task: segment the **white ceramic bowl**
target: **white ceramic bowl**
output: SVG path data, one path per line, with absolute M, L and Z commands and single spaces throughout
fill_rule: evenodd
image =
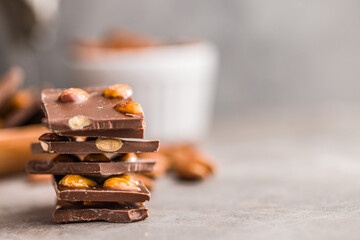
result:
M 71 65 L 74 75 L 74 85 L 79 87 L 100 86 L 105 86 L 117 83 L 129 84 L 133 89 L 135 100 L 141 104 L 145 113 L 146 127 L 146 138 L 158 138 L 166 142 L 174 143 L 178 142 L 202 140 L 206 136 L 212 118 L 218 61 L 218 56 L 216 47 L 210 43 L 204 41 L 191 43 L 168 45 L 132 50 L 111 50 L 99 58 L 88 60 L 77 60 Z

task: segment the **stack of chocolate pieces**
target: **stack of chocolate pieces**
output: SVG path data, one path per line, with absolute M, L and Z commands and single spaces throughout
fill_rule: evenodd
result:
M 50 161 L 36 160 L 28 162 L 27 169 L 28 173 L 37 174 L 54 174 L 54 185 L 57 196 L 57 205 L 53 215 L 55 222 L 62 223 L 91 221 L 132 222 L 145 219 L 148 215 L 148 210 L 144 202 L 150 200 L 150 193 L 143 183 L 137 180 L 131 173 L 140 173 L 153 171 L 156 159 L 138 159 L 135 153 L 152 152 L 157 152 L 159 148 L 159 140 L 143 140 L 145 127 L 143 111 L 140 105 L 133 101 L 132 90 L 128 85 L 117 84 L 106 88 L 77 89 L 73 88 L 65 90 L 56 89 L 44 90 L 41 97 L 42 105 L 45 116 L 43 123 L 51 132 L 39 136 L 39 143 L 32 143 L 32 152 L 37 153 L 51 153 L 58 154 Z

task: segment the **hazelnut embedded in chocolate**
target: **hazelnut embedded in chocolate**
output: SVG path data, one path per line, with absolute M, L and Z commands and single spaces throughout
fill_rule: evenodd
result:
M 51 160 L 54 162 L 79 162 L 80 160 L 81 159 L 77 156 L 72 154 L 60 154 L 58 155 Z
M 137 157 L 135 153 L 125 153 L 125 154 L 114 157 L 112 160 L 124 162 L 135 162 L 137 159 Z
M 46 143 L 42 141 L 39 141 L 42 148 L 45 152 L 48 152 L 49 150 L 49 145 Z
M 131 97 L 132 97 L 133 93 L 132 88 L 129 86 L 125 84 L 117 84 L 110 86 L 104 90 L 103 94 L 105 97 L 112 98 L 116 98 L 127 99 Z
M 128 180 L 129 181 L 133 182 L 134 184 L 138 184 L 139 183 L 138 180 L 131 175 L 127 174 L 123 174 L 121 175 L 117 176 L 120 177 L 121 177 Z
M 127 175 L 122 175 L 118 176 L 109 178 L 104 182 L 103 187 L 109 189 L 116 189 L 134 191 L 138 191 L 142 190 L 137 186 L 137 181 L 132 178 L 131 176 Z
M 120 103 L 116 105 L 115 105 L 114 109 L 117 111 L 126 115 L 132 116 L 135 115 L 143 115 L 143 111 L 141 105 L 138 103 L 133 101 L 129 101 L 124 103 Z
M 120 139 L 114 138 L 98 138 L 95 142 L 96 147 L 100 150 L 106 152 L 114 152 L 118 150 L 122 147 L 123 143 Z
M 39 140 L 42 141 L 68 141 L 71 139 L 69 138 L 64 136 L 60 136 L 54 133 L 45 133 L 39 137 Z
M 78 175 L 66 175 L 60 180 L 59 184 L 66 187 L 77 188 L 81 188 L 96 187 L 97 185 L 97 184 L 94 180 Z
M 70 88 L 66 90 L 64 90 L 60 95 L 59 94 L 58 101 L 65 103 L 82 103 L 86 101 L 89 97 L 89 94 L 84 90 L 77 88 Z
M 110 160 L 106 155 L 102 154 L 89 154 L 84 157 L 83 161 L 100 162 L 109 162 Z
M 74 117 L 70 119 L 69 119 L 68 123 L 71 128 L 74 129 L 79 130 L 77 129 L 82 129 L 87 126 L 91 125 L 91 120 L 90 120 L 86 117 L 82 115 L 79 115 Z

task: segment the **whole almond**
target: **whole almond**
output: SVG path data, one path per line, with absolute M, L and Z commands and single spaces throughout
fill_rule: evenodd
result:
M 131 97 L 132 97 L 133 93 L 132 88 L 129 86 L 125 84 L 114 84 L 116 85 L 109 86 L 109 87 L 105 89 L 103 94 L 105 97 L 112 98 L 116 98 L 127 99 Z
M 66 90 L 64 90 L 60 95 L 59 94 L 58 101 L 65 103 L 82 103 L 86 101 L 89 97 L 89 94 L 84 90 L 77 88 L 70 88 Z
M 115 105 L 114 109 L 117 111 L 126 115 L 132 116 L 137 115 L 143 115 L 143 111 L 141 105 L 138 103 L 133 101 L 129 101 L 124 103 L 120 103 L 116 105 Z

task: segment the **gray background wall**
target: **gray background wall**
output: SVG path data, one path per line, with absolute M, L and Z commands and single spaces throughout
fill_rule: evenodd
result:
M 206 38 L 216 43 L 221 52 L 221 68 L 217 96 L 217 111 L 231 107 L 240 111 L 249 108 L 266 108 L 274 106 L 292 107 L 325 106 L 341 103 L 356 103 L 360 101 L 360 2 L 355 0 L 214 0 L 149 0 L 145 1 L 135 0 L 61 0 L 59 16 L 55 29 L 58 34 L 54 45 L 49 48 L 38 48 L 36 52 L 40 67 L 40 81 L 49 81 L 60 87 L 70 86 L 71 82 L 66 67 L 67 52 L 66 48 L 73 38 L 77 36 L 92 37 L 99 36 L 108 29 L 120 27 L 161 37 L 171 37 L 182 36 Z

